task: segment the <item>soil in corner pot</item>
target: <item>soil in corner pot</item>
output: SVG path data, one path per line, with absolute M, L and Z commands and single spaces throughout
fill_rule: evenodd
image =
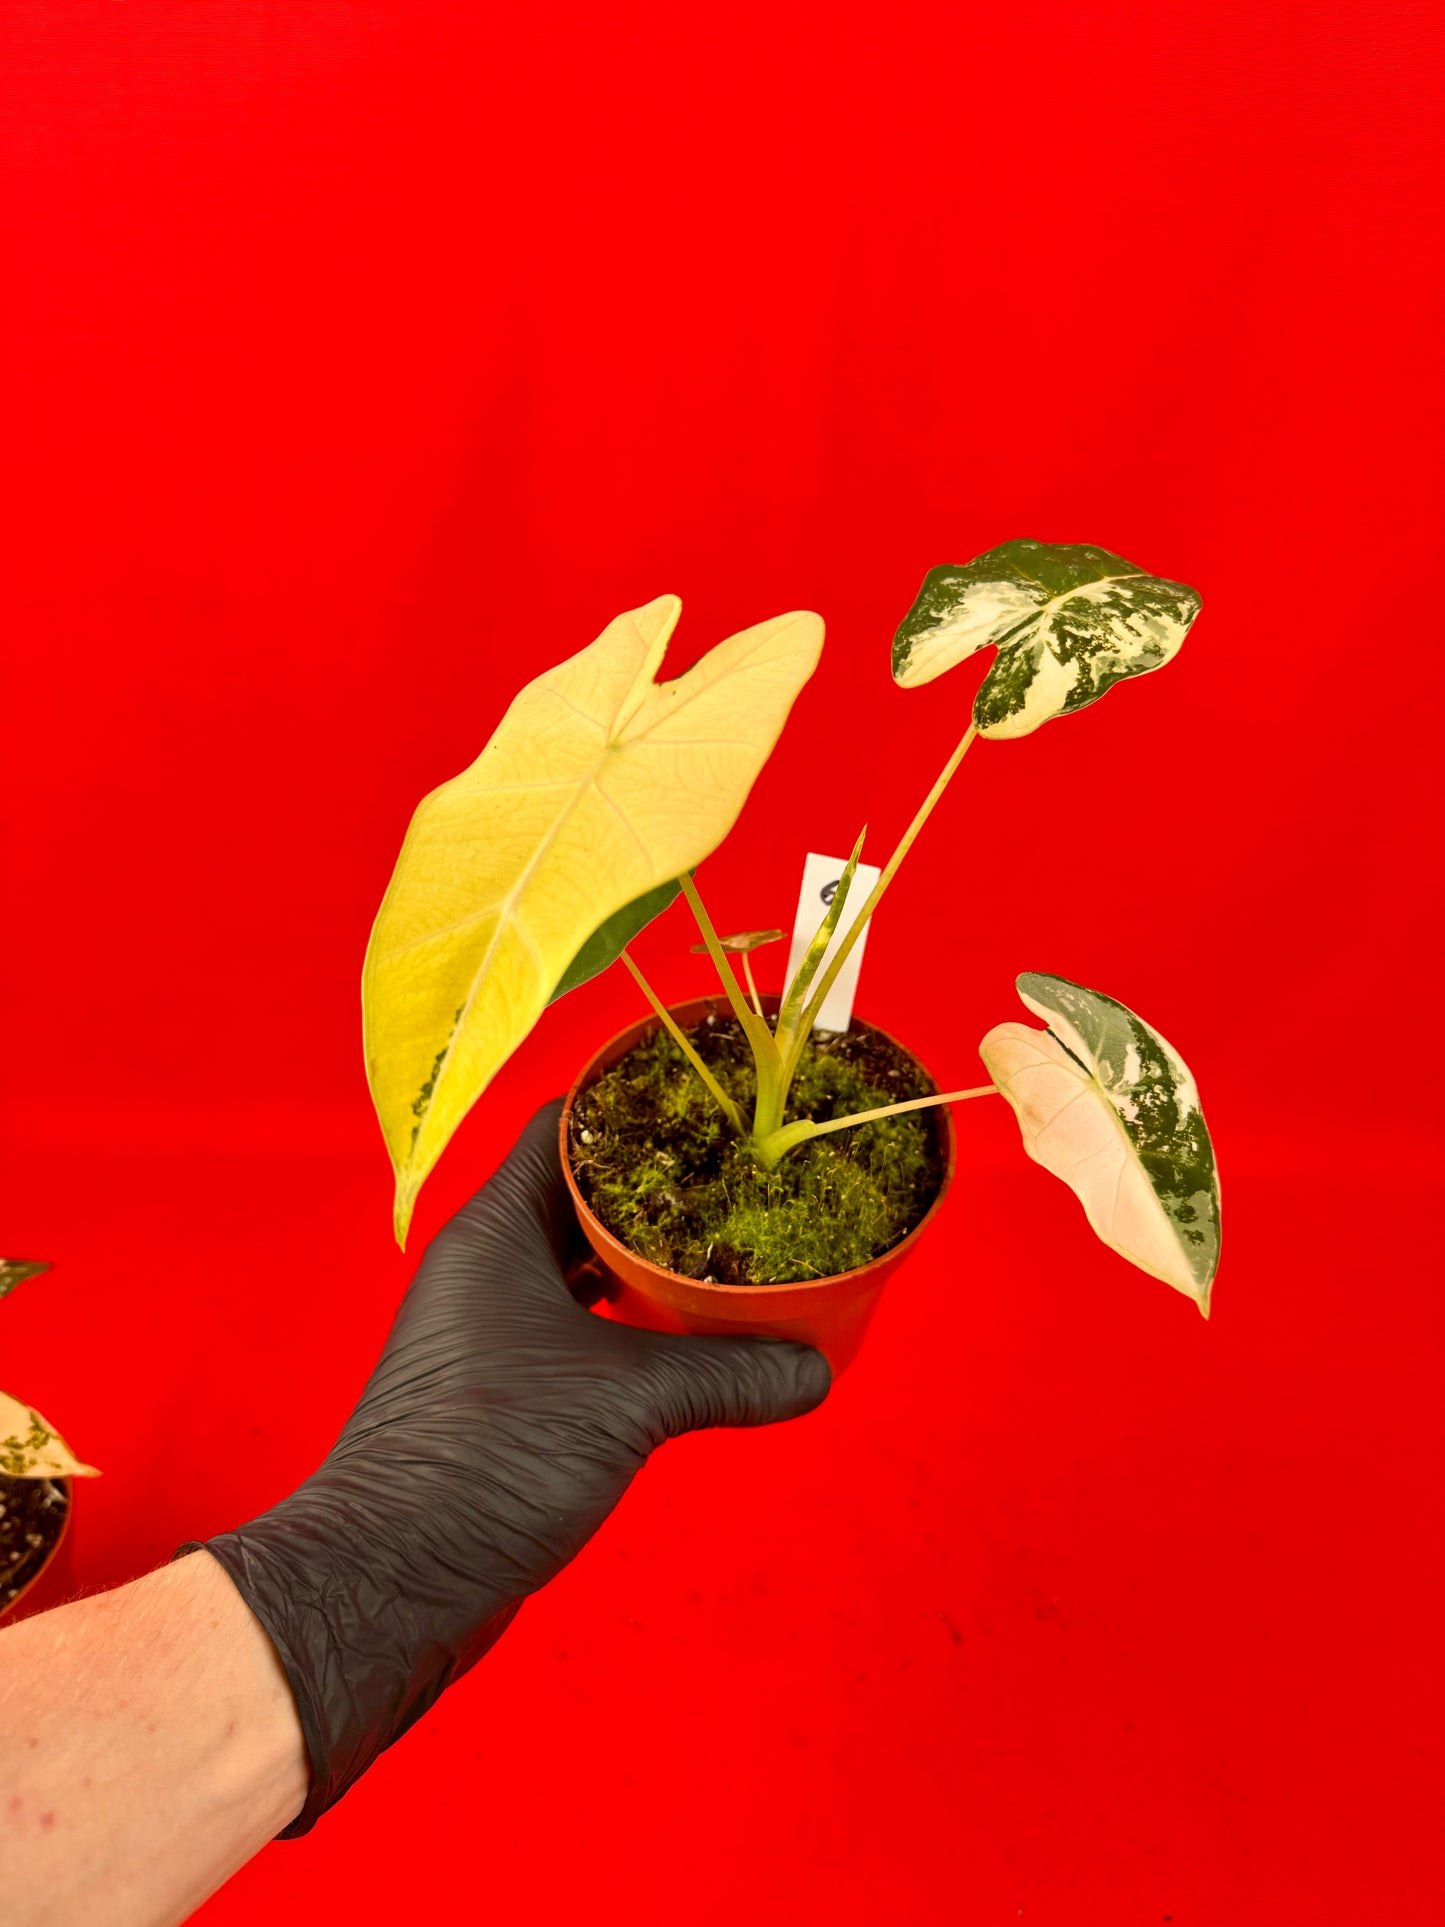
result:
M 0 1474 L 0 1615 L 15 1602 L 22 1590 L 39 1575 L 64 1530 L 71 1499 L 66 1481 L 43 1478 L 14 1478 Z
M 734 1286 L 804 1282 L 853 1270 L 890 1250 L 918 1224 L 937 1196 L 943 1173 L 928 1115 L 915 1112 L 828 1134 L 790 1151 L 770 1174 L 759 1171 L 669 1034 L 659 1027 L 574 1100 L 568 1150 L 579 1189 L 601 1224 L 643 1259 L 683 1276 Z M 838 1034 L 816 1034 L 807 1046 L 789 1095 L 787 1117 L 826 1120 L 933 1093 L 937 1088 L 917 1061 L 881 1033 L 864 1027 Z M 689 1040 L 729 1095 L 750 1111 L 755 1090 L 753 1059 L 740 1027 L 731 1015 L 716 1015 L 690 1029 Z

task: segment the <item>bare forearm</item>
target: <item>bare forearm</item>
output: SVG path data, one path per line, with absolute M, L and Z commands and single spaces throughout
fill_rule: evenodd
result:
M 30 1619 L 0 1634 L 0 1886 L 13 1927 L 94 1927 L 163 1927 L 183 1919 L 294 1817 L 307 1796 L 308 1768 L 294 1701 L 270 1642 L 216 1561 L 200 1552 L 131 1585 Z
M 491 1182 L 432 1240 L 401 1304 L 376 1369 L 326 1462 L 277 1505 L 146 1580 L 0 1632 L 0 1889 L 7 1927 L 158 1927 L 181 1920 L 275 1834 L 302 1835 L 497 1641 L 524 1602 L 562 1570 L 615 1508 L 652 1451 L 686 1432 L 711 1425 L 752 1426 L 800 1416 L 823 1400 L 831 1379 L 826 1359 L 801 1343 L 652 1333 L 590 1315 L 565 1274 L 575 1222 L 558 1159 L 560 1100 L 539 1111 Z

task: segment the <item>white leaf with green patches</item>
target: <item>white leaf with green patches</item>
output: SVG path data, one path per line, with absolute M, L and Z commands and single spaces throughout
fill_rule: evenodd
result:
M 961 567 L 946 565 L 931 569 L 893 641 L 892 665 L 895 681 L 909 689 L 930 681 L 987 646 L 999 651 L 975 698 L 973 720 L 981 735 L 999 741 L 1027 735 L 1047 721 L 1090 705 L 1116 683 L 1162 667 L 1178 650 L 1201 605 L 1197 592 L 1183 584 L 1151 576 L 1120 556 L 1090 545 L 1051 545 L 1025 539 L 1005 543 Z
M 1192 1076 L 1170 1044 L 1121 1003 L 1059 977 L 1027 972 L 1016 980 L 1024 1004 L 1050 1026 L 1042 1033 L 1018 1022 L 999 1025 L 984 1038 L 979 1050 L 994 1082 L 1016 1111 L 1027 1153 L 1075 1190 L 1098 1237 L 1134 1264 L 1195 1299 L 1206 1318 L 1220 1251 L 1219 1186 L 1213 1151 Z
M 65 1442 L 35 1409 L 0 1391 L 0 1475 L 17 1478 L 100 1476 L 98 1469 L 78 1460 Z

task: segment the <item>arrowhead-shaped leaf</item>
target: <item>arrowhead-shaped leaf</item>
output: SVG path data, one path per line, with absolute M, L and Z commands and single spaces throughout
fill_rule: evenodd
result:
M 904 688 L 926 683 L 986 646 L 999 651 L 974 700 L 973 721 L 982 736 L 999 741 L 1027 735 L 1045 722 L 1092 704 L 1117 682 L 1160 668 L 1177 652 L 1201 604 L 1193 588 L 1147 574 L 1119 556 L 1089 545 L 1053 545 L 1018 539 L 992 549 L 966 565 L 932 568 L 893 639 L 893 678 Z
M 50 1268 L 48 1261 L 23 1261 L 11 1259 L 0 1259 L 0 1300 L 18 1285 Z
M 66 1443 L 35 1410 L 7 1394 L 0 1392 L 0 1474 L 10 1477 L 53 1477 L 100 1476 L 98 1469 L 77 1460 Z
M 693 868 L 723 840 L 822 649 L 823 622 L 808 611 L 781 616 L 722 642 L 675 682 L 654 681 L 681 607 L 670 595 L 616 618 L 593 644 L 523 688 L 475 764 L 425 798 L 415 813 L 372 933 L 362 978 L 367 1075 L 396 1175 L 395 1231 L 403 1244 L 417 1193 L 462 1118 L 564 983 L 584 945 L 616 916 Z
M 1043 1033 L 1020 1023 L 1003 1023 L 985 1036 L 979 1051 L 996 1085 L 1016 1111 L 1027 1153 L 1075 1190 L 1097 1235 L 1134 1264 L 1194 1298 L 1206 1317 L 1220 1249 L 1219 1187 L 1213 1152 L 1192 1076 L 1172 1047 L 1132 1012 L 1111 998 L 1055 976 L 1026 972 L 1016 980 L 1023 1003 L 1050 1026 Z

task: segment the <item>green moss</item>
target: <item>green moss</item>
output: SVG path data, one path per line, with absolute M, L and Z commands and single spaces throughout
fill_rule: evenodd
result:
M 916 1225 L 936 1196 L 941 1173 L 928 1113 L 889 1118 L 813 1140 L 786 1155 L 772 1172 L 760 1171 L 668 1034 L 659 1029 L 584 1093 L 574 1107 L 570 1152 L 581 1190 L 602 1223 L 642 1257 L 683 1275 L 740 1285 L 802 1281 L 854 1269 L 892 1247 Z M 936 1088 L 916 1062 L 875 1032 L 859 1029 L 810 1044 L 791 1089 L 787 1117 L 826 1120 L 931 1093 Z M 756 1077 L 747 1043 L 731 1016 L 718 1016 L 688 1033 L 694 1046 L 728 1093 L 750 1113 Z

